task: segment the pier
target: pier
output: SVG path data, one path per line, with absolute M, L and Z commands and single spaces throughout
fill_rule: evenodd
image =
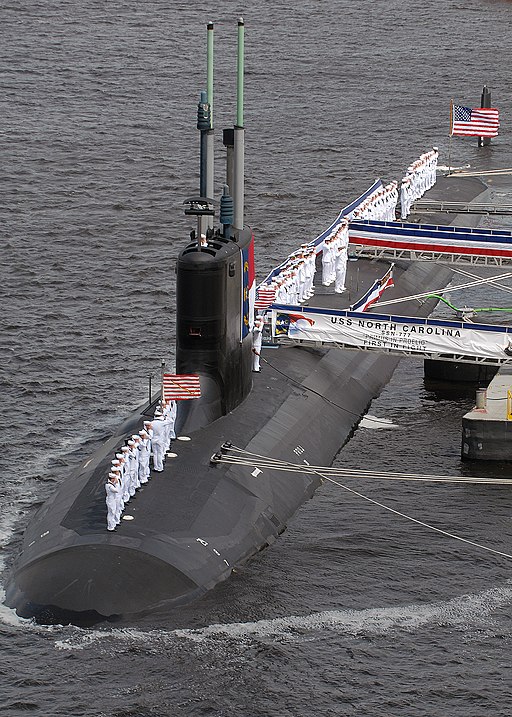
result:
M 462 444 L 461 451 L 463 459 L 474 460 L 489 460 L 512 461 L 512 366 L 504 365 L 498 372 L 485 391 L 477 394 L 477 405 L 462 418 Z

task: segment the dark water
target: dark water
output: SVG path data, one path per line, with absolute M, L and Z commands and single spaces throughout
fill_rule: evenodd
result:
M 512 2 L 490 0 L 399 2 L 395 0 L 286 3 L 187 3 L 9 0 L 0 8 L 1 284 L 0 384 L 4 405 L 0 527 L 2 568 L 8 569 L 19 548 L 24 528 L 34 509 L 147 393 L 148 374 L 158 372 L 161 358 L 173 359 L 174 258 L 189 229 L 181 203 L 198 188 L 196 106 L 205 82 L 205 24 L 216 22 L 216 94 L 214 116 L 217 128 L 234 124 L 236 19 L 242 13 L 246 22 L 246 217 L 256 234 L 259 277 L 302 241 L 311 239 L 378 176 L 398 180 L 412 160 L 435 144 L 448 164 L 448 101 L 477 105 L 483 83 L 489 84 L 502 115 L 502 132 L 490 148 L 476 149 L 475 140 L 453 139 L 451 164 L 483 168 L 512 167 L 510 80 Z M 272 548 L 200 602 L 171 614 L 153 615 L 134 625 L 108 625 L 86 630 L 69 627 L 38 627 L 1 609 L 0 715 L 24 715 L 131 716 L 203 715 L 510 716 L 510 652 L 512 647 L 510 559 L 431 531 L 335 485 L 326 483 Z M 339 465 L 433 473 L 509 475 L 507 466 L 469 466 L 460 462 L 460 418 L 474 403 L 474 390 L 434 391 L 423 383 L 421 362 L 404 362 L 369 413 L 392 422 L 387 429 L 360 428 L 338 459 Z M 512 507 L 508 487 L 388 483 L 347 479 L 343 485 L 403 514 L 507 554 L 512 553 Z M 481 290 L 467 299 L 507 305 L 509 296 Z M 495 200 L 512 201 L 506 180 L 494 180 Z M 223 181 L 219 138 L 217 178 Z M 490 224 L 512 226 L 502 218 Z

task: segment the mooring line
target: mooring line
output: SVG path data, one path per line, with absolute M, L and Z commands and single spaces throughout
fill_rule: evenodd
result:
M 362 499 L 409 521 L 445 536 L 466 544 L 471 545 L 487 552 L 504 557 L 512 559 L 512 555 L 468 539 L 437 527 L 408 515 L 347 486 L 335 480 L 329 475 L 316 470 L 311 471 L 325 481 L 329 482 Z M 303 466 L 276 459 L 272 459 L 274 462 L 270 464 L 270 468 L 274 470 L 280 469 L 278 467 L 291 469 Z M 222 450 L 233 450 L 243 454 L 265 459 L 263 456 L 246 451 L 235 446 L 225 444 Z M 245 464 L 251 467 L 258 467 L 255 461 L 247 460 Z M 225 460 L 225 455 L 224 453 L 218 462 L 236 462 Z M 264 462 L 260 464 L 265 468 L 266 466 Z M 306 468 L 313 469 L 311 465 Z M 237 463 L 241 465 L 245 463 Z

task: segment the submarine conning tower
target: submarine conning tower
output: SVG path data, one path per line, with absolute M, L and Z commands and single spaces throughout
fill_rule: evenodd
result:
M 213 149 L 213 23 L 208 23 L 207 92 L 201 92 L 197 116 L 197 128 L 200 132 L 200 167 L 199 196 L 185 201 L 188 206 L 184 213 L 197 216 L 197 229 L 191 232 L 191 241 L 178 257 L 176 269 L 177 279 L 177 310 L 176 369 L 179 374 L 198 373 L 201 377 L 201 401 L 188 403 L 183 408 L 188 428 L 199 428 L 234 409 L 250 393 L 252 382 L 252 311 L 249 291 L 254 284 L 254 249 L 252 232 L 244 227 L 244 121 L 243 117 L 244 23 L 241 17 L 238 22 L 237 84 L 237 110 L 234 128 L 223 133 L 232 139 L 224 142 L 228 148 L 226 177 L 229 184 L 224 185 L 219 216 L 222 229 L 213 229 Z
M 176 268 L 177 278 L 177 316 L 176 365 L 178 374 L 196 373 L 213 379 L 207 386 L 202 385 L 202 404 L 207 404 L 208 419 L 212 420 L 231 411 L 246 397 L 252 386 L 252 338 L 249 328 L 247 311 L 248 299 L 244 296 L 248 291 L 248 264 L 253 240 L 251 230 L 234 230 L 227 238 L 218 231 L 208 238 L 208 246 L 199 246 L 196 241 L 191 242 L 179 255 Z

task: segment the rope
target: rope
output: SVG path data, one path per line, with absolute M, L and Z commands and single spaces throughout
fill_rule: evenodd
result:
M 512 555 L 481 544 L 463 537 L 436 527 L 423 521 L 417 519 L 369 497 L 335 480 L 322 472 L 314 470 L 317 475 L 324 480 L 336 485 L 364 500 L 382 508 L 409 521 L 433 531 L 456 540 L 494 554 L 504 557 L 512 559 Z M 233 449 L 245 454 L 256 456 L 259 454 L 254 454 L 232 446 L 229 450 Z M 295 465 L 286 462 L 275 459 L 275 464 L 281 464 L 291 466 Z M 258 457 L 264 458 L 262 455 Z
M 451 267 L 455 273 L 459 273 L 468 277 L 478 279 L 478 275 L 473 274 L 467 271 L 455 267 Z M 488 282 L 493 286 L 494 286 L 508 293 L 512 293 L 512 288 L 503 285 L 499 283 L 494 281 Z
M 330 478 L 325 478 L 330 482 L 359 497 L 392 513 L 438 533 L 459 541 L 476 547 L 500 556 L 512 559 L 512 555 L 478 543 L 441 529 L 419 520 L 371 498 L 340 483 Z
M 502 168 L 504 169 L 499 169 L 484 171 L 465 171 L 464 169 L 460 170 L 455 169 L 450 173 L 453 175 L 470 177 L 475 176 L 480 176 L 505 175 L 512 174 L 512 169 L 508 168 Z
M 318 391 L 315 390 L 304 385 L 297 380 L 293 378 L 288 374 L 278 368 L 268 361 L 265 357 L 261 356 L 261 360 L 271 368 L 291 382 L 293 384 L 302 390 L 308 391 L 314 395 L 318 396 L 331 405 L 341 410 L 350 415 L 360 418 L 361 414 L 350 410 L 342 406 L 331 400 Z M 389 426 L 389 422 L 378 419 L 372 419 L 376 422 L 381 423 L 384 425 Z
M 390 472 L 375 472 L 356 469 L 346 469 L 339 467 L 316 466 L 307 464 L 296 464 L 263 456 L 240 449 L 235 446 L 230 446 L 229 451 L 240 453 L 242 457 L 233 456 L 224 454 L 215 462 L 237 465 L 243 465 L 274 470 L 310 474 L 320 473 L 342 477 L 347 477 L 368 479 L 405 480 L 411 481 L 477 484 L 512 485 L 509 479 L 501 479 L 455 476 L 424 475 Z
M 416 299 L 419 299 L 427 297 L 431 294 L 436 293 L 441 293 L 446 294 L 466 288 L 470 288 L 479 285 L 490 283 L 497 278 L 503 279 L 512 277 L 512 272 L 508 272 L 497 277 L 493 276 L 494 277 L 480 279 L 476 281 L 458 285 L 454 287 L 443 288 L 430 291 L 415 295 L 390 300 L 373 304 L 374 307 L 380 307 L 392 304 L 400 303 Z

